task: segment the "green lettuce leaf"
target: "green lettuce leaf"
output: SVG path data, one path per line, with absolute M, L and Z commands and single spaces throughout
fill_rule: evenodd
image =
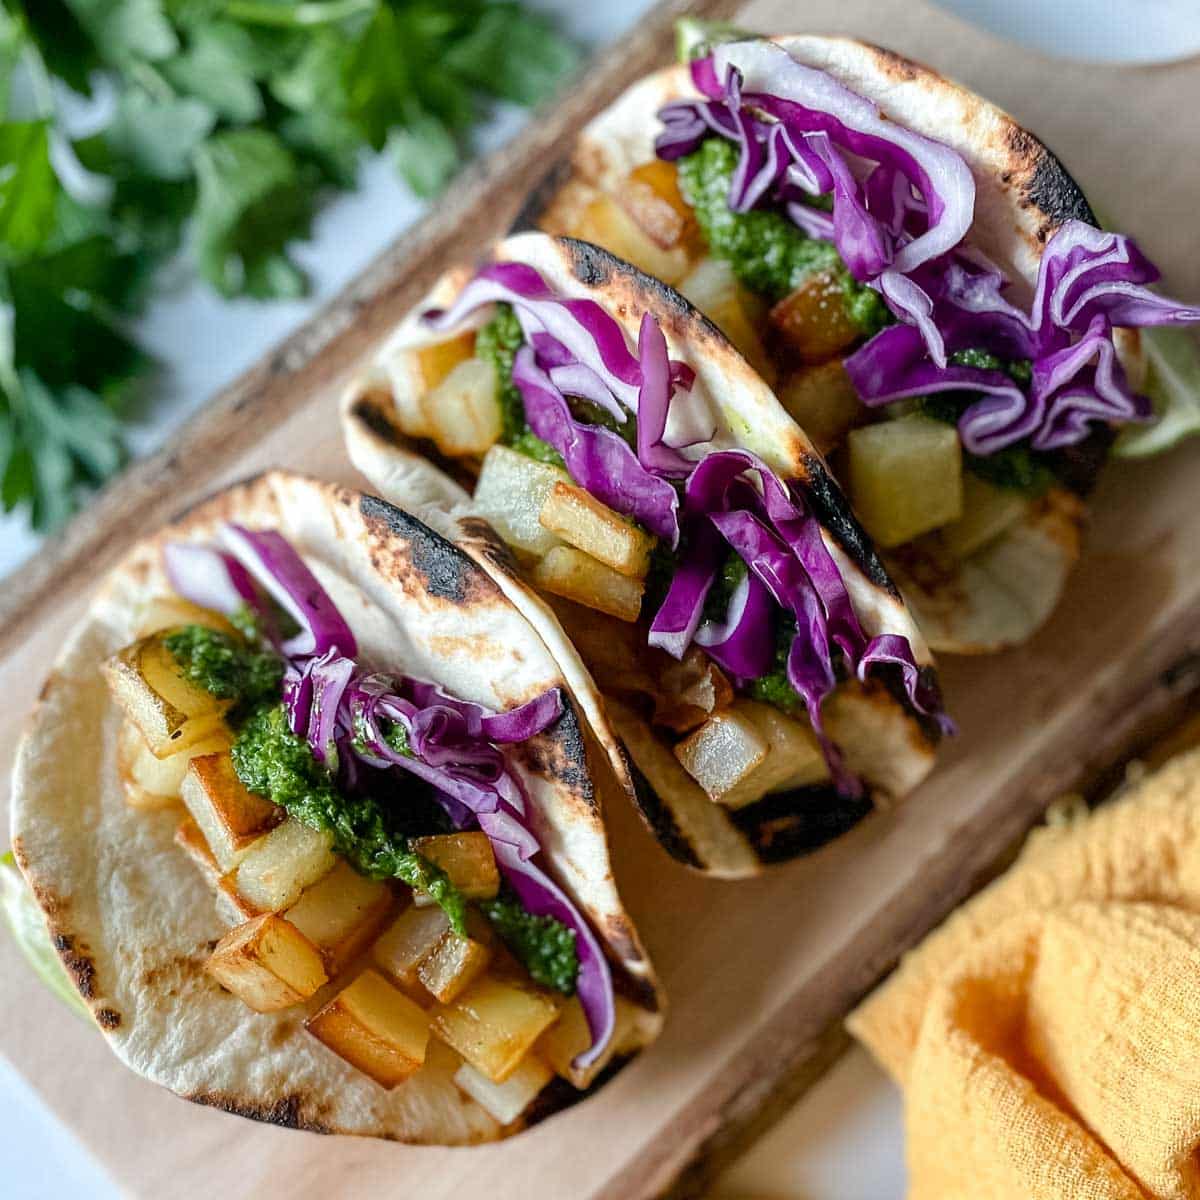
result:
M 1193 335 L 1182 329 L 1160 327 L 1142 330 L 1141 334 L 1148 363 L 1148 376 L 1145 390 L 1154 403 L 1156 419 L 1152 424 L 1130 426 L 1123 430 L 1114 447 L 1114 455 L 1127 458 L 1139 458 L 1159 454 L 1172 448 L 1187 437 L 1200 433 L 1200 349 Z

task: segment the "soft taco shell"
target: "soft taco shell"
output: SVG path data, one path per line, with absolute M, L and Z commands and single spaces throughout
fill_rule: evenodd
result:
M 796 35 L 771 38 L 800 62 L 821 69 L 868 99 L 899 124 L 951 146 L 968 164 L 976 181 L 976 205 L 972 241 L 1009 274 L 1017 303 L 1031 300 L 1044 244 L 1066 220 L 1097 221 L 1081 190 L 1052 151 L 998 107 L 925 66 L 885 49 L 849 38 Z M 981 654 L 1024 642 L 1045 622 L 1057 603 L 1081 548 L 1081 508 L 1068 491 L 1056 487 L 1000 540 L 963 560 L 957 577 L 943 568 L 933 583 L 929 571 L 913 574 L 905 558 L 888 556 L 888 565 L 934 651 Z M 570 233 L 581 210 L 602 191 L 619 197 L 630 170 L 653 159 L 658 110 L 666 104 L 698 96 L 687 67 L 677 64 L 639 80 L 584 128 L 568 160 L 553 168 L 530 196 L 516 222 L 516 229 L 538 228 L 554 234 Z M 1116 344 L 1129 374 L 1136 381 L 1144 370 L 1136 331 L 1120 330 Z
M 687 864 L 727 878 L 752 874 L 767 863 L 807 853 L 847 830 L 871 810 L 873 799 L 847 803 L 830 788 L 807 789 L 769 798 L 734 813 L 713 803 L 667 753 L 650 758 L 650 745 L 666 750 L 647 727 L 635 728 L 606 711 L 606 703 L 555 610 L 530 588 L 495 535 L 472 514 L 467 490 L 450 481 L 427 457 L 430 447 L 416 445 L 401 433 L 403 407 L 418 403 L 405 365 L 412 350 L 446 337 L 429 333 L 420 314 L 450 304 L 473 273 L 468 267 L 451 268 L 391 336 L 369 369 L 342 397 L 343 428 L 351 460 L 384 495 L 422 515 L 475 558 L 522 608 L 552 650 L 645 819 L 666 848 Z M 707 449 L 745 447 L 760 455 L 781 477 L 793 480 L 817 513 L 868 637 L 886 630 L 909 637 L 917 663 L 932 673 L 931 654 L 908 609 L 811 442 L 781 408 L 773 393 L 719 331 L 678 293 L 595 246 L 570 239 L 525 233 L 492 248 L 495 261 L 521 261 L 535 267 L 557 295 L 593 298 L 621 323 L 634 344 L 642 314 L 650 310 L 660 322 L 671 355 L 696 370 L 685 417 L 676 404 L 667 433 L 676 444 L 707 436 Z M 842 686 L 828 715 L 831 735 L 844 746 L 850 766 L 863 774 L 876 802 L 904 796 L 932 768 L 939 733 L 882 684 Z M 636 770 L 628 771 L 620 746 L 630 749 Z M 605 618 L 588 613 L 600 630 Z
M 144 602 L 170 592 L 161 565 L 161 546 L 170 539 L 208 540 L 225 519 L 284 533 L 327 589 L 355 632 L 364 661 L 432 679 L 457 696 L 502 709 L 565 682 L 543 643 L 490 579 L 445 539 L 392 505 L 346 488 L 276 471 L 220 493 L 137 545 L 111 574 L 55 664 L 18 750 L 12 793 L 12 845 L 64 965 L 116 1054 L 135 1071 L 192 1101 L 283 1126 L 433 1144 L 476 1143 L 511 1135 L 525 1124 L 504 1128 L 451 1083 L 458 1059 L 433 1038 L 426 1067 L 388 1092 L 316 1041 L 302 1026 L 303 1017 L 326 998 L 324 989 L 304 1007 L 254 1014 L 202 970 L 205 958 L 223 931 L 210 891 L 172 840 L 180 812 L 138 812 L 126 807 L 115 760 L 120 719 L 97 665 L 133 638 Z M 597 773 L 606 769 L 572 700 L 558 723 L 522 747 L 514 763 L 532 803 L 547 865 L 592 923 L 613 963 L 615 984 L 637 1009 L 632 1049 L 653 1039 L 661 1024 L 661 998 L 652 968 L 615 889 L 602 819 Z M 581 1095 L 553 1084 L 534 1105 L 539 1117 Z

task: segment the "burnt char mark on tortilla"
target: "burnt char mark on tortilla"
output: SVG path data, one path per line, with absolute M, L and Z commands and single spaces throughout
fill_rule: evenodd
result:
M 122 1019 L 118 1011 L 110 1007 L 102 1007 L 93 1014 L 96 1020 L 103 1030 L 110 1032 L 120 1027 Z
M 730 812 L 729 817 L 747 838 L 760 861 L 766 864 L 782 862 L 813 852 L 846 833 L 873 810 L 873 803 L 869 796 L 857 799 L 841 796 L 831 787 L 816 786 L 770 795 L 755 803 Z
M 66 934 L 54 934 L 53 945 L 79 993 L 86 1000 L 92 1000 L 96 994 L 96 973 L 94 961 L 77 947 L 73 936 Z
M 1067 489 L 1084 499 L 1094 490 L 1101 470 L 1107 460 L 1111 446 L 1117 435 L 1114 428 L 1107 426 L 1094 427 L 1088 437 L 1082 441 L 1053 452 L 1050 456 L 1049 466 L 1057 478 Z
M 377 531 L 381 528 L 408 544 L 413 568 L 423 576 L 430 595 L 461 605 L 468 603 L 479 594 L 483 581 L 480 571 L 458 548 L 411 515 L 379 498 L 363 494 L 359 503 L 360 511 L 368 527 Z
M 654 314 L 661 324 L 664 317 L 689 318 L 717 332 L 723 341 L 727 341 L 719 331 L 675 289 L 617 257 L 607 250 L 594 244 L 569 237 L 557 237 L 556 241 L 566 250 L 573 274 L 585 287 L 598 288 L 610 283 L 615 275 L 623 276 L 633 282 L 644 295 L 640 298 L 647 308 L 653 308 Z
M 540 737 L 521 744 L 519 751 L 522 759 L 531 771 L 558 783 L 592 813 L 598 813 L 598 807 L 587 758 L 587 748 L 580 722 L 572 700 L 564 693 L 564 708 L 558 719 Z
M 227 1113 L 280 1127 L 318 1133 L 337 1132 L 328 1126 L 311 1120 L 304 1115 L 304 1103 L 301 1097 L 295 1095 L 282 1098 L 271 1105 L 256 1104 L 243 1098 L 215 1092 L 196 1092 L 183 1097 L 199 1105 L 216 1108 Z
M 891 596 L 899 600 L 899 592 L 887 572 L 867 534 L 855 517 L 844 495 L 823 464 L 817 457 L 809 455 L 804 459 L 808 478 L 801 486 L 818 520 L 834 537 L 842 549 L 860 569 L 871 583 L 887 592 Z
M 1079 186 L 1054 153 L 1034 135 L 1014 123 L 1007 131 L 1008 146 L 1015 158 L 1028 161 L 1031 165 L 1029 176 L 1021 191 L 1023 206 L 1035 208 L 1046 217 L 1047 223 L 1039 233 L 1039 238 L 1044 241 L 1063 223 L 1069 220 L 1079 220 L 1094 226 L 1099 223 Z
M 351 408 L 351 417 L 362 424 L 379 440 L 390 446 L 402 446 L 407 442 L 389 416 L 390 395 L 385 401 L 378 393 L 368 391 L 356 399 Z
M 664 803 L 632 758 L 627 755 L 631 779 L 633 783 L 638 807 L 660 844 L 673 858 L 690 867 L 703 870 L 706 866 L 678 826 L 668 805 Z
M 903 673 L 898 663 L 880 663 L 871 668 L 871 678 L 881 684 L 895 703 L 914 719 L 922 736 L 930 747 L 938 747 L 944 736 L 943 730 L 935 718 L 921 712 L 910 699 L 904 684 Z M 939 709 L 944 709 L 939 679 L 935 668 L 929 664 L 919 667 L 919 680 L 924 689 L 935 698 Z
M 568 1081 L 556 1075 L 541 1091 L 527 1109 L 523 1122 L 525 1129 L 534 1126 L 594 1094 L 608 1082 L 632 1059 L 633 1055 L 615 1056 L 589 1087 L 580 1092 Z
M 526 197 L 509 227 L 509 235 L 540 230 L 539 221 L 563 186 L 567 183 L 572 174 L 572 164 L 569 158 L 563 156 L 541 178 Z

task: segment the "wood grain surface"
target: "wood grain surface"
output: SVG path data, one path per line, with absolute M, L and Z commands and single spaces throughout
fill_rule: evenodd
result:
M 897 811 L 879 814 L 822 854 L 737 885 L 702 879 L 664 856 L 626 805 L 608 812 L 619 881 L 673 1002 L 666 1034 L 597 1097 L 509 1143 L 466 1151 L 420 1149 L 283 1131 L 186 1105 L 120 1068 L 95 1033 L 50 1003 L 7 939 L 0 940 L 0 1049 L 112 1175 L 133 1194 L 320 1197 L 422 1196 L 422 1200 L 589 1200 L 701 1194 L 712 1172 L 837 1053 L 839 1018 L 908 947 L 990 872 L 1053 797 L 1108 764 L 1151 720 L 1163 721 L 1200 672 L 1200 444 L 1151 463 L 1114 465 L 1096 496 L 1085 556 L 1057 616 L 1029 646 L 993 658 L 943 663 L 946 694 L 962 731 L 929 781 Z M 130 541 L 205 491 L 276 462 L 352 481 L 336 432 L 335 390 L 450 257 L 468 256 L 505 222 L 581 121 L 634 76 L 670 57 L 670 19 L 683 8 L 725 13 L 730 4 L 666 4 L 512 146 L 471 173 L 433 217 L 392 249 L 316 319 L 220 397 L 162 454 L 136 467 L 0 595 L 0 685 L 10 719 L 0 729 L 0 767 L 6 778 L 21 719 L 98 575 Z M 1200 237 L 1191 114 L 1200 108 L 1198 65 L 1122 70 L 1051 61 L 1011 48 L 918 0 L 761 0 L 738 16 L 754 29 L 854 33 L 921 59 L 1001 102 L 1054 146 L 1112 224 L 1136 233 L 1182 296 L 1200 299 Z

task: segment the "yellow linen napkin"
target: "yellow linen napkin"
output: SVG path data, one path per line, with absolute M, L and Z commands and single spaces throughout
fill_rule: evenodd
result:
M 1200 1198 L 1200 750 L 1178 757 L 1093 815 L 1034 831 L 1013 868 L 946 920 L 848 1020 L 849 1031 L 868 1047 L 904 1090 L 911 1200 L 1127 1200 Z

